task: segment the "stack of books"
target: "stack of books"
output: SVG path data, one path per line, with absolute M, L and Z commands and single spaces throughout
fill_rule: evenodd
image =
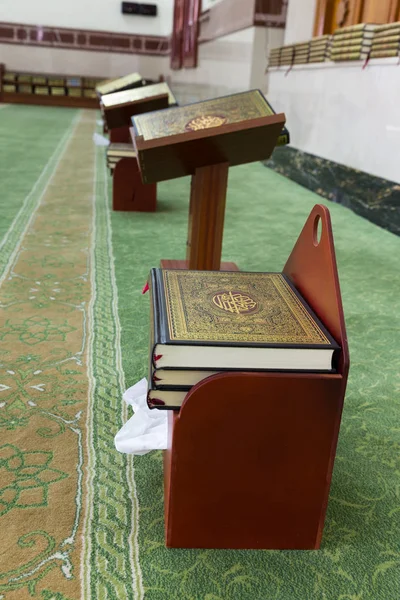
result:
M 294 53 L 295 55 L 294 45 L 287 45 L 289 46 L 284 46 L 281 48 L 280 61 L 280 65 L 292 65 L 294 61 Z
M 309 58 L 310 42 L 302 42 L 304 43 L 300 43 L 294 44 L 294 63 L 292 64 L 304 64 L 308 63 Z
M 324 35 L 312 38 L 310 42 L 309 63 L 323 62 L 330 59 L 330 53 L 332 36 L 329 34 Z
M 378 58 L 398 56 L 400 53 L 400 22 L 381 25 L 376 28 L 372 40 L 370 58 Z
M 187 394 L 193 386 L 206 378 L 224 371 L 262 372 L 266 371 L 335 373 L 340 351 L 339 346 L 289 279 L 281 273 L 259 273 L 152 269 L 149 279 L 151 312 L 150 327 L 149 386 L 147 400 L 149 408 L 156 409 L 179 410 Z M 263 399 L 253 398 L 255 403 Z
M 271 67 L 276 67 L 280 66 L 280 60 L 281 52 L 282 48 L 278 47 L 280 48 L 274 48 L 270 50 L 269 57 L 268 66 Z
M 125 157 L 129 158 L 136 157 L 133 145 L 128 143 L 112 143 L 107 147 L 106 156 L 107 162 L 107 166 L 112 172 L 114 169 L 116 164 L 120 159 Z
M 330 57 L 331 61 L 365 60 L 369 55 L 374 32 L 377 26 L 374 24 L 367 24 L 363 23 L 357 25 L 351 26 L 336 30 L 333 35 Z

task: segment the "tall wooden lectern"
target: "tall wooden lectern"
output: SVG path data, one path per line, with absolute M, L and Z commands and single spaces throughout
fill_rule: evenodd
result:
M 171 268 L 186 268 L 202 270 L 219 270 L 221 266 L 221 256 L 228 172 L 230 166 L 264 160 L 270 157 L 283 127 L 285 120 L 284 114 L 275 114 L 259 89 L 238 94 L 138 116 L 132 119 L 134 128 L 133 141 L 137 154 L 143 182 L 150 183 L 192 175 L 189 216 L 189 227 L 187 249 L 187 261 L 162 261 L 161 266 Z M 238 268 L 232 263 L 225 263 L 223 269 Z

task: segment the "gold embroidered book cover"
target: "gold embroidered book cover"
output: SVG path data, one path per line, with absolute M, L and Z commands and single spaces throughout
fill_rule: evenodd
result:
M 151 140 L 197 130 L 206 129 L 272 115 L 276 114 L 258 89 L 250 91 L 179 107 L 168 110 L 158 111 L 135 116 L 133 120 L 137 135 L 143 136 L 145 140 Z
M 288 344 L 314 344 L 331 345 L 330 341 L 283 275 L 279 273 L 213 272 L 167 270 L 163 270 L 163 279 L 169 336 L 171 340 L 191 340 L 209 342 L 213 341 Z
M 335 370 L 334 352 L 340 348 L 287 277 L 280 273 L 223 272 L 152 269 L 149 282 L 151 300 L 150 333 L 149 390 L 147 401 L 150 408 L 179 410 L 187 392 L 196 383 L 221 371 L 316 371 L 331 372 Z

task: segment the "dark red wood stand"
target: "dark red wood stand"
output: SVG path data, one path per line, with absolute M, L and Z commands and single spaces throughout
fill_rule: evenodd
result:
M 157 184 L 152 184 L 144 185 L 142 181 L 136 157 L 123 157 L 116 164 L 113 173 L 113 210 L 118 211 L 128 211 L 151 212 L 156 211 L 157 203 Z
M 319 549 L 323 530 L 349 366 L 348 350 L 329 211 L 323 205 L 315 205 L 283 270 L 303 295 L 340 345 L 342 350 L 337 374 L 275 373 L 226 373 L 211 377 L 195 386 L 188 394 L 179 413 L 169 412 L 168 448 L 164 454 L 166 546 L 170 547 L 195 548 Z M 323 226 L 319 244 L 317 238 L 318 220 Z

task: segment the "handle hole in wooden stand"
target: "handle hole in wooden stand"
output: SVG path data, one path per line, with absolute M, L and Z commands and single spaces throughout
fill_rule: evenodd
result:
M 313 233 L 313 242 L 314 246 L 318 246 L 321 240 L 322 234 L 322 223 L 321 219 L 319 215 L 318 214 L 315 218 L 314 222 Z

